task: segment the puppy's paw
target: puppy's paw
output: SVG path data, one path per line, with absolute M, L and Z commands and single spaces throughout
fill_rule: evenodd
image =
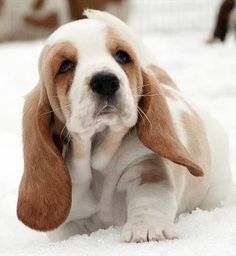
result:
M 177 235 L 174 229 L 173 225 L 166 226 L 168 227 L 163 228 L 163 225 L 159 225 L 158 223 L 154 221 L 141 220 L 137 220 L 134 222 L 129 222 L 124 225 L 121 235 L 121 241 L 124 242 L 133 242 L 138 243 L 152 241 L 156 241 L 171 240 L 178 239 Z

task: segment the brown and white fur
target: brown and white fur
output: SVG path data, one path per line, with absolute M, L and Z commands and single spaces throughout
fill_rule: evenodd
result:
M 211 209 L 218 206 L 228 196 L 232 183 L 229 166 L 227 138 L 221 126 L 211 117 L 185 100 L 172 80 L 165 71 L 157 66 L 142 43 L 126 24 L 108 13 L 88 9 L 86 13 L 88 19 L 72 22 L 61 27 L 52 34 L 47 41 L 40 58 L 39 65 L 40 78 L 37 87 L 27 96 L 24 109 L 23 124 L 24 157 L 25 165 L 23 177 L 20 185 L 17 212 L 19 219 L 29 227 L 41 231 L 47 231 L 51 239 L 56 240 L 66 239 L 74 234 L 88 234 L 101 228 L 106 228 L 111 225 L 122 226 L 121 240 L 127 242 L 159 241 L 165 239 L 173 239 L 177 237 L 174 223 L 177 216 L 184 212 L 189 212 L 196 208 Z M 90 89 L 89 82 L 96 73 L 107 71 L 119 77 L 120 87 L 112 101 L 101 99 Z M 123 65 L 116 62 L 114 56 L 119 49 L 129 53 L 132 62 Z M 58 73 L 61 63 L 66 59 L 75 62 L 75 67 L 62 74 Z M 104 111 L 109 103 L 113 111 Z
M 39 38 L 44 38 L 48 36 L 57 28 L 63 24 L 75 20 L 84 18 L 83 13 L 83 9 L 89 8 L 101 10 L 105 10 L 120 18 L 125 21 L 127 20 L 130 7 L 130 0 L 55 0 L 15 0 L 0 0 L 0 42 L 16 40 L 31 40 Z

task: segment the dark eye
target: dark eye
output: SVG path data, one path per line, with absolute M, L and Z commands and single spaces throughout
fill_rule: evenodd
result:
M 59 74 L 61 74 L 65 73 L 69 71 L 75 67 L 75 63 L 70 60 L 65 60 L 65 62 L 64 60 L 60 66 L 59 70 Z
M 126 64 L 131 62 L 131 59 L 129 55 L 124 51 L 121 50 L 117 51 L 117 52 L 115 56 L 115 60 L 119 63 L 122 64 Z

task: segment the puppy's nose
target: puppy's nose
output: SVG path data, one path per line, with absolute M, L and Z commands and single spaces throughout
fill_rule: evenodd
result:
M 111 73 L 107 73 L 101 72 L 102 73 L 98 73 L 93 76 L 90 82 L 90 85 L 93 91 L 99 95 L 102 96 L 111 96 L 115 94 L 115 93 L 119 88 L 119 80 L 117 76 Z

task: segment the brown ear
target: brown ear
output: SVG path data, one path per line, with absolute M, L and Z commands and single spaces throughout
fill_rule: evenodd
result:
M 61 154 L 53 141 L 52 128 L 51 126 L 52 118 L 51 108 L 47 96 L 46 89 L 42 86 L 37 86 L 28 96 L 24 105 L 23 124 L 24 163 L 24 173 L 20 184 L 17 211 L 18 218 L 26 225 L 33 229 L 41 231 L 47 231 L 55 229 L 64 222 L 69 213 L 71 205 L 71 179 Z
M 144 96 L 140 99 L 139 106 L 145 114 L 147 116 L 142 118 L 140 116 L 136 127 L 137 129 L 137 133 L 139 138 L 145 146 L 149 148 L 154 152 L 161 156 L 170 160 L 175 163 L 186 167 L 192 175 L 197 176 L 204 176 L 202 169 L 191 160 L 191 157 L 188 152 L 184 146 L 180 141 L 176 135 L 167 103 L 158 81 L 155 77 L 151 72 L 143 72 L 143 95 L 153 95 L 151 96 Z

